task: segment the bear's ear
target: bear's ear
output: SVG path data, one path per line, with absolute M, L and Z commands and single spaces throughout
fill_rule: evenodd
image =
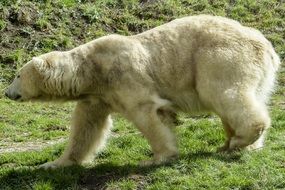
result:
M 46 70 L 45 62 L 42 58 L 34 57 L 33 56 L 32 61 L 36 69 L 37 70 L 41 73 L 45 70 Z

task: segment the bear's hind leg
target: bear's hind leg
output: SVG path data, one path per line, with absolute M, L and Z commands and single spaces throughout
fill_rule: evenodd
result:
M 263 148 L 264 144 L 265 137 L 266 131 L 267 130 L 263 131 L 262 135 L 252 144 L 247 146 L 246 149 L 247 150 L 257 150 Z
M 39 167 L 46 169 L 67 166 L 75 164 L 79 164 L 86 160 L 88 157 L 97 152 L 102 148 L 112 125 L 112 121 L 109 112 L 108 108 L 102 103 L 93 103 L 90 101 L 80 101 L 77 105 L 75 110 L 73 114 L 73 120 L 68 145 L 64 152 L 62 156 L 55 161 L 46 163 Z
M 262 103 L 257 101 L 254 97 L 249 95 L 239 99 L 235 101 L 235 105 L 231 106 L 231 112 L 229 112 L 228 119 L 230 125 L 234 131 L 234 135 L 231 139 L 229 145 L 229 151 L 244 148 L 249 149 L 254 149 L 261 148 L 263 145 L 265 131 L 269 128 L 270 124 L 270 118 L 267 111 L 266 106 Z

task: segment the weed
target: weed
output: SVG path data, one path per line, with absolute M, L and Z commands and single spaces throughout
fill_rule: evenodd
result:
M 5 29 L 6 25 L 7 24 L 4 20 L 0 19 L 0 31 L 3 31 Z

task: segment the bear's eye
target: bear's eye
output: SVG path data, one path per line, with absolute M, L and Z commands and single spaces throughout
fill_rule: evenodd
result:
M 20 75 L 17 75 L 16 78 L 20 78 Z

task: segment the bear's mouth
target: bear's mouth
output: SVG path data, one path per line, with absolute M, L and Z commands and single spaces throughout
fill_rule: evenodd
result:
M 18 95 L 13 96 L 9 96 L 5 95 L 10 99 L 16 101 L 20 101 L 22 97 L 23 96 L 16 94 Z
M 34 102 L 38 100 L 41 96 L 37 96 L 29 98 L 23 97 L 19 95 L 20 96 L 18 96 L 14 99 L 12 99 L 18 102 L 26 102 L 30 101 Z
M 16 95 L 14 99 L 15 100 L 20 100 L 22 96 L 20 95 Z

